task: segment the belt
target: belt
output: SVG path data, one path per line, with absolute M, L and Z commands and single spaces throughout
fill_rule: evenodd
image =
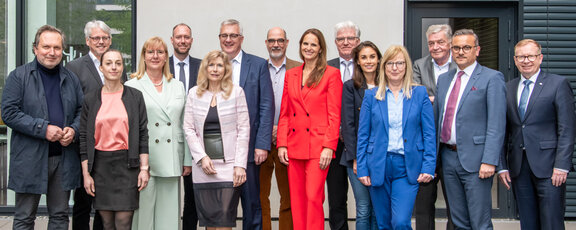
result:
M 455 152 L 457 152 L 457 145 L 453 145 L 449 144 L 441 143 L 441 148 L 442 146 L 451 150 Z

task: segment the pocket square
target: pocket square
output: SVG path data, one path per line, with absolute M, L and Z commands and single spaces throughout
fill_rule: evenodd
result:
M 473 91 L 477 90 L 477 88 L 473 86 L 472 85 L 471 91 Z

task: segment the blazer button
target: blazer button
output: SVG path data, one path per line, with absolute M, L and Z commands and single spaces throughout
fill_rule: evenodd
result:
M 358 107 L 359 112 L 361 109 L 361 107 Z
M 167 139 L 167 142 L 170 143 L 171 141 L 171 139 Z
M 295 129 L 293 129 L 293 132 L 295 132 Z
M 295 112 L 294 114 L 294 118 L 296 116 Z
M 171 122 L 169 122 L 168 121 L 167 126 L 171 126 Z
M 309 128 L 305 129 L 308 131 L 306 132 L 309 132 Z
M 307 113 L 308 118 L 309 116 L 309 114 Z
M 404 139 L 404 143 L 408 142 L 407 141 L 407 139 Z
M 156 138 L 155 143 L 159 143 L 159 140 L 157 139 Z
M 155 126 L 158 127 L 159 125 L 159 123 L 155 123 Z

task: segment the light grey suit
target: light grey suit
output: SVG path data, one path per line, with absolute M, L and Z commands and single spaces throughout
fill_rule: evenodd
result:
M 472 73 L 467 84 L 461 86 L 462 94 L 454 117 L 455 123 L 457 151 L 453 151 L 443 145 L 440 146 L 444 177 L 451 216 L 456 228 L 471 229 L 492 229 L 491 216 L 491 189 L 493 178 L 480 179 L 478 173 L 482 163 L 498 166 L 499 160 L 499 154 L 503 145 L 506 119 L 506 92 L 503 74 L 499 72 L 482 66 L 478 64 Z M 440 139 L 445 105 L 450 92 L 448 92 L 451 82 L 455 77 L 457 70 L 451 70 L 439 77 L 437 85 L 437 97 L 434 107 L 436 121 L 438 144 Z
M 417 83 L 425 86 L 427 90 L 429 96 L 436 96 L 436 81 L 434 71 L 434 67 L 431 56 L 429 55 L 419 59 L 414 62 L 413 71 L 413 80 Z M 456 69 L 456 65 L 454 62 L 450 62 L 449 67 L 449 71 Z

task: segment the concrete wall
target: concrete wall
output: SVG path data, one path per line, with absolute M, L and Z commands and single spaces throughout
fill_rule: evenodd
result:
M 191 52 L 192 56 L 203 58 L 206 53 L 212 50 L 220 49 L 218 38 L 220 23 L 224 20 L 231 18 L 239 20 L 244 28 L 244 36 L 243 51 L 267 58 L 268 54 L 265 47 L 266 34 L 268 29 L 275 26 L 281 26 L 287 31 L 288 37 L 291 41 L 287 51 L 289 57 L 299 60 L 298 49 L 298 42 L 303 32 L 309 28 L 318 28 L 323 32 L 328 44 L 328 59 L 338 56 L 334 41 L 334 24 L 346 20 L 351 20 L 358 24 L 362 32 L 361 40 L 372 40 L 383 52 L 390 44 L 403 44 L 404 1 L 390 1 L 370 0 L 355 2 L 347 0 L 316 0 L 312 1 L 300 0 L 283 1 L 275 0 L 249 0 L 189 1 L 164 0 L 162 1 L 137 1 L 137 50 L 138 56 L 143 44 L 151 36 L 160 36 L 169 44 L 170 54 L 172 49 L 169 41 L 173 26 L 178 23 L 183 22 L 191 26 L 194 39 Z

